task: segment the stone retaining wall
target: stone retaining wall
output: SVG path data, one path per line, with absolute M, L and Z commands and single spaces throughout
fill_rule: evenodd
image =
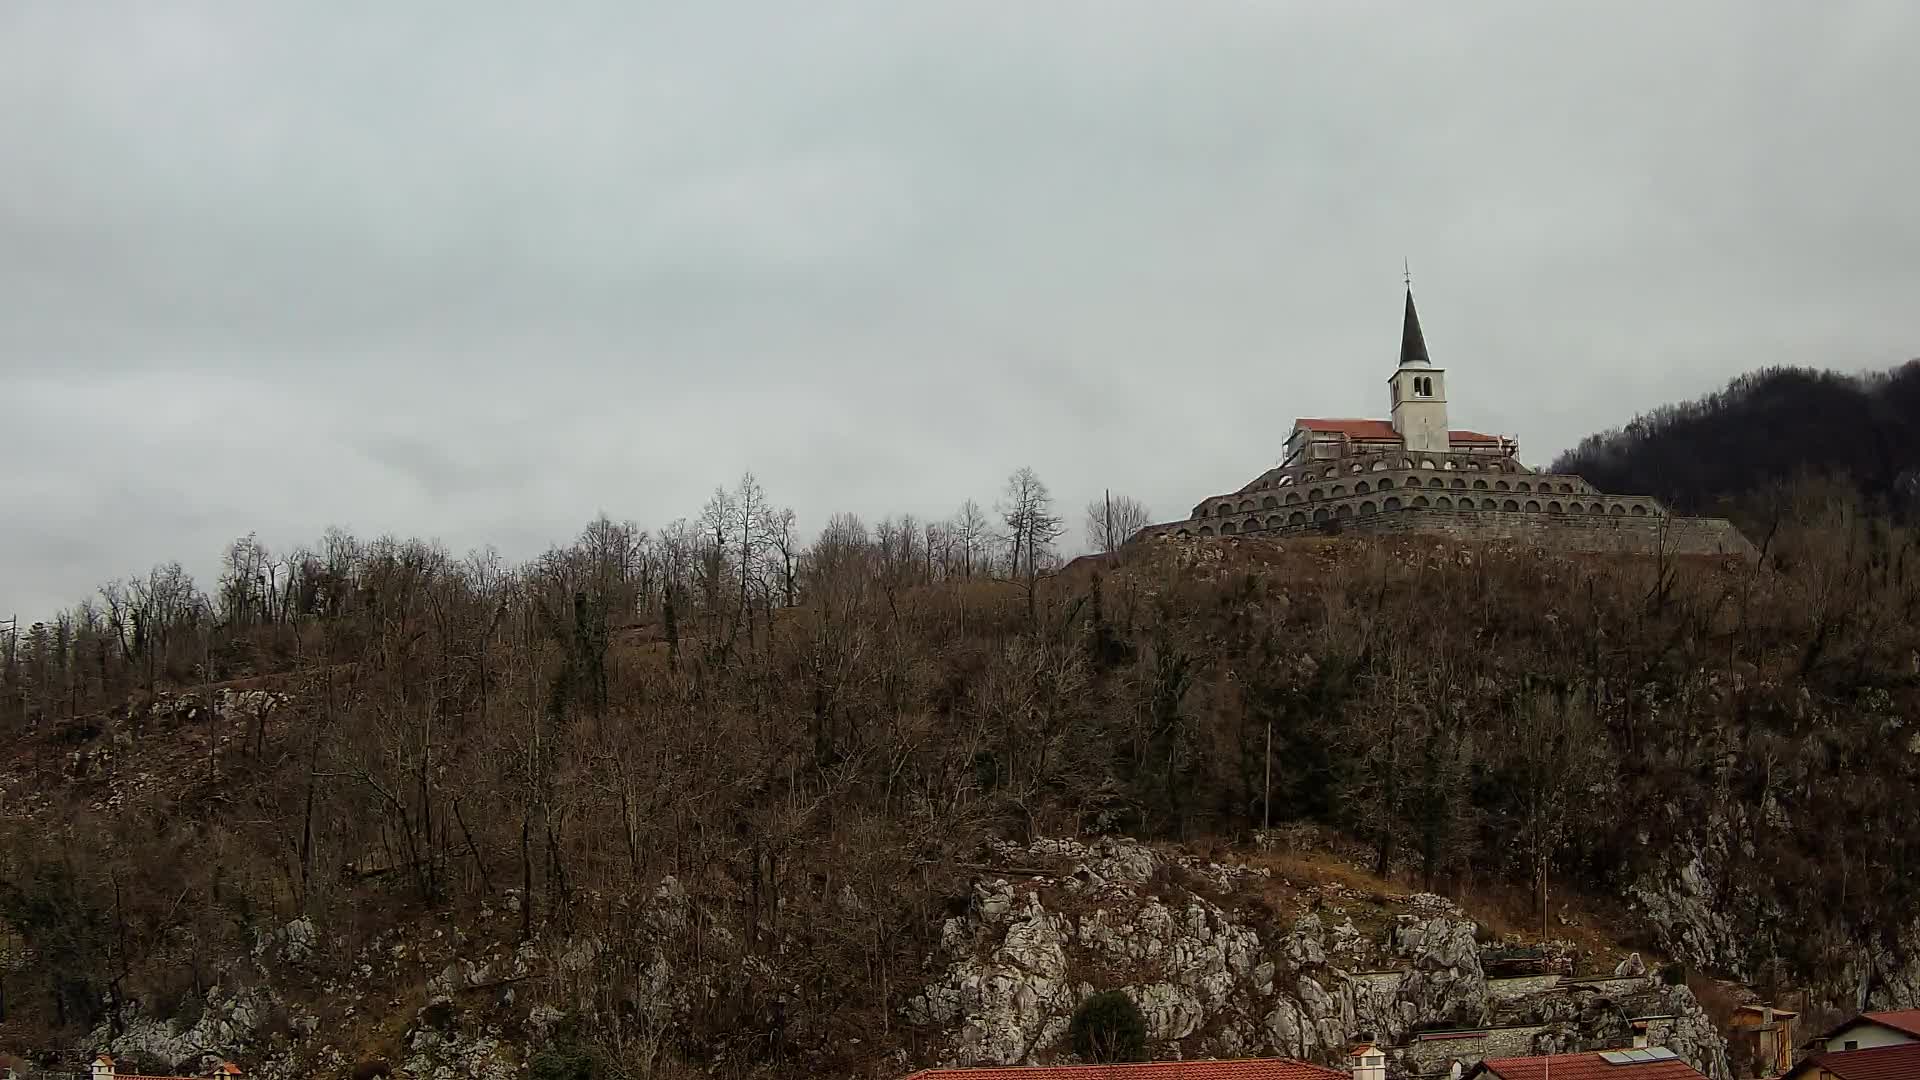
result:
M 1351 521 L 1344 529 L 1367 534 L 1433 534 L 1463 541 L 1499 541 L 1523 543 L 1562 550 L 1592 552 L 1655 553 L 1661 551 L 1678 555 L 1736 555 L 1752 559 L 1757 553 L 1748 540 L 1724 518 L 1559 516 L 1479 510 L 1469 511 L 1408 508 Z
M 1754 547 L 1727 519 L 1670 516 L 1656 513 L 1583 515 L 1477 509 L 1467 510 L 1404 506 L 1326 522 L 1260 527 L 1253 522 L 1233 535 L 1269 538 L 1310 535 L 1437 535 L 1460 541 L 1522 543 L 1561 551 L 1652 554 L 1661 551 L 1675 555 L 1736 555 L 1750 559 L 1758 556 Z M 1137 537 L 1215 535 L 1208 523 L 1181 522 L 1149 527 Z

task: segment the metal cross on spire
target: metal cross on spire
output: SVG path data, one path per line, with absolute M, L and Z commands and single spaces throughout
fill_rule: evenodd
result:
M 1410 261 L 1403 258 L 1403 279 L 1409 292 L 1411 285 Z

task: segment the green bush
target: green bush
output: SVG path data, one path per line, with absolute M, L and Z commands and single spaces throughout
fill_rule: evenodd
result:
M 1084 1060 L 1102 1063 L 1146 1061 L 1147 1027 L 1145 1017 L 1131 999 L 1121 991 L 1109 990 L 1091 995 L 1078 1006 L 1071 1020 L 1070 1034 L 1075 1052 Z
M 534 1055 L 529 1063 L 529 1070 L 532 1080 L 594 1080 L 596 1073 L 594 1061 L 590 1054 L 576 1046 L 560 1045 L 545 1048 Z

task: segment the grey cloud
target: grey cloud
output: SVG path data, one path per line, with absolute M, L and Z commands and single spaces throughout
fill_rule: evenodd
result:
M 15 457 L 0 484 L 0 607 L 40 613 L 83 596 L 97 580 L 177 556 L 207 574 L 225 540 L 253 529 L 278 546 L 315 538 L 330 522 L 530 555 L 602 510 L 654 524 L 696 511 L 710 489 L 751 468 L 812 527 L 834 510 L 941 514 L 1031 462 L 1071 507 L 1111 485 L 1171 515 L 1269 465 L 1292 415 L 1377 414 L 1397 341 L 1400 258 L 1411 256 L 1428 332 L 1464 425 L 1517 433 L 1536 462 L 1593 430 L 1765 363 L 1885 366 L 1912 356 L 1920 217 L 1905 189 L 1920 162 L 1905 113 L 1920 96 L 1912 5 L 1323 5 L 1020 2 L 650 5 L 67 3 L 17 0 L 0 13 L 0 411 Z

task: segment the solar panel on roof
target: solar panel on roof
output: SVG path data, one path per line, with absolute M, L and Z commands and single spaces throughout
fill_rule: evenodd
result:
M 1652 1047 L 1601 1052 L 1599 1056 L 1607 1064 L 1616 1065 L 1640 1064 L 1659 1061 L 1676 1060 L 1678 1055 L 1666 1047 Z

